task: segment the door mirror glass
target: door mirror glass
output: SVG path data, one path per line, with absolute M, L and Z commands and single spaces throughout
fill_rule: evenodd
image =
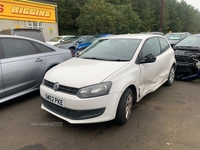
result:
M 155 55 L 150 54 L 146 55 L 141 61 L 140 59 L 140 63 L 152 63 L 156 61 L 156 59 Z

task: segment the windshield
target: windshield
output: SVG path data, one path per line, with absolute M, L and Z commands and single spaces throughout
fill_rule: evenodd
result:
M 101 36 L 95 36 L 88 41 L 91 43 L 93 43 L 97 40 L 103 37 Z
M 191 46 L 200 47 L 200 37 L 196 36 L 190 36 L 188 37 L 187 37 L 181 41 L 177 44 L 176 43 L 176 47 L 181 46 Z
M 166 34 L 165 37 L 169 40 L 180 40 L 182 37 L 182 35 L 180 34 Z
M 76 37 L 70 37 L 66 40 L 61 42 L 64 43 L 71 43 L 75 41 L 77 41 L 77 39 L 81 38 L 78 36 L 74 36 Z
M 60 37 L 55 37 L 48 41 L 53 42 L 57 42 L 64 37 L 58 36 Z
M 106 61 L 127 61 L 131 60 L 137 48 L 141 41 L 142 40 L 137 39 L 113 38 L 109 39 L 100 39 L 94 43 L 86 49 L 78 56 L 76 57 L 87 59 L 108 60 Z

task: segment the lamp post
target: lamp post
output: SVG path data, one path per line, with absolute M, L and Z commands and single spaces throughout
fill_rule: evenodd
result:
M 160 25 L 160 32 L 162 32 L 163 26 L 163 22 L 164 8 L 164 0 L 162 0 L 162 5 L 161 12 Z

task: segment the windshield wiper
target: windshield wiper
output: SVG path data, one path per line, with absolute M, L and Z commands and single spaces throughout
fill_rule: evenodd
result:
M 89 57 L 81 57 L 84 59 L 90 59 L 99 60 L 112 61 L 128 61 L 130 60 L 118 59 L 109 59 L 103 58 Z
M 88 59 L 101 60 L 105 60 L 107 59 L 93 57 L 80 57 L 84 59 Z
M 109 59 L 109 61 L 128 61 L 130 60 L 118 59 Z

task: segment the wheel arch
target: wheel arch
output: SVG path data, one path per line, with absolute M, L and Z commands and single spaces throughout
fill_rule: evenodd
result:
M 130 88 L 132 91 L 134 95 L 134 102 L 136 102 L 137 98 L 137 91 L 135 85 L 131 85 L 126 88 L 126 89 Z
M 123 94 L 128 88 L 131 89 L 134 95 L 134 102 L 136 102 L 137 98 L 137 93 L 138 93 L 136 88 L 135 85 L 132 84 L 132 85 L 127 86 L 123 91 L 120 97 L 120 100 Z M 119 101 L 118 104 L 119 106 Z
M 43 75 L 43 79 L 47 71 L 56 66 L 57 65 L 59 64 L 51 64 L 51 65 L 47 67 Z

